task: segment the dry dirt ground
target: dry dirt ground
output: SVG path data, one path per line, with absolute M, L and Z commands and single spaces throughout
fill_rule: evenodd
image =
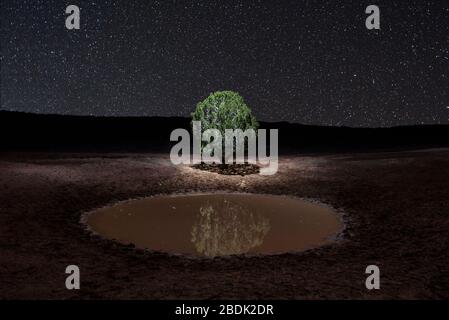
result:
M 299 299 L 346 298 L 369 299 L 379 298 L 410 299 L 449 298 L 449 151 L 444 149 L 390 153 L 282 156 L 279 171 L 274 177 L 250 176 L 223 176 L 186 167 L 173 167 L 165 154 L 36 154 L 26 153 L 4 154 L 0 155 L 0 298 L 37 299 L 135 299 L 223 299 L 232 298 L 255 299 Z M 135 249 L 90 234 L 80 222 L 82 213 L 120 200 L 162 193 L 205 191 L 216 190 L 292 195 L 318 199 L 344 212 L 345 229 L 339 241 L 331 245 L 301 253 L 265 256 L 195 259 Z M 65 267 L 74 263 L 81 268 L 81 290 L 68 291 L 65 287 Z M 365 267 L 371 264 L 379 265 L 381 272 L 381 290 L 368 291 L 365 287 Z

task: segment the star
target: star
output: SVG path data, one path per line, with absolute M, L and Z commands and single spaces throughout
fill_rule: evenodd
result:
M 39 113 L 112 116 L 189 116 L 198 102 L 216 90 L 232 90 L 240 93 L 259 121 L 292 121 L 307 124 L 377 127 L 403 125 L 448 123 L 446 108 L 441 108 L 449 99 L 449 52 L 447 46 L 449 6 L 427 1 L 391 2 L 380 3 L 382 31 L 370 31 L 365 28 L 365 6 L 361 4 L 341 4 L 328 0 L 317 2 L 234 1 L 215 4 L 203 1 L 190 1 L 182 4 L 162 1 L 87 1 L 81 3 L 81 29 L 70 31 L 65 28 L 65 5 L 56 0 L 38 1 L 22 1 L 4 0 L 0 12 L 2 24 L 1 41 L 1 109 Z

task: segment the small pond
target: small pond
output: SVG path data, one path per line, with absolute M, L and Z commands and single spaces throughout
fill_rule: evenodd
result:
M 210 194 L 197 194 L 158 196 L 126 201 L 94 211 L 87 216 L 87 223 L 93 231 L 107 238 L 116 240 L 126 244 L 132 243 L 139 248 L 196 256 L 211 257 L 238 254 L 274 254 L 300 251 L 330 243 L 342 228 L 342 223 L 338 214 L 329 207 L 292 197 L 256 194 L 212 193 Z

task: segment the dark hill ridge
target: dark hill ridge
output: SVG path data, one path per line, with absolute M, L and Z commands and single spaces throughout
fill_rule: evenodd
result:
M 190 119 L 179 117 L 104 117 L 49 115 L 42 115 L 16 112 L 0 111 L 0 132 L 1 136 L 0 149 L 4 151 L 16 151 L 20 150 L 33 151 L 95 151 L 99 152 L 114 151 L 169 151 L 174 142 L 169 141 L 170 132 L 177 128 L 190 128 Z M 359 128 L 314 126 L 295 124 L 284 122 L 262 122 L 261 127 L 266 129 L 275 128 L 279 129 L 279 142 L 280 152 L 313 151 L 343 151 L 383 149 L 449 147 L 449 125 L 431 125 L 384 128 Z

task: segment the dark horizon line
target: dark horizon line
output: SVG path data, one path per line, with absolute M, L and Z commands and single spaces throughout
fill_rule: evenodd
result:
M 72 114 L 50 113 L 39 113 L 22 111 L 2 109 L 0 106 L 0 113 L 19 114 L 39 116 L 64 117 L 82 118 L 103 119 L 146 119 L 156 118 L 173 119 L 190 119 L 190 117 L 184 116 L 158 116 L 160 115 L 150 116 L 146 115 L 142 116 L 121 116 L 99 115 L 84 115 Z M 292 122 L 284 120 L 282 121 L 258 121 L 259 123 L 274 124 L 278 123 L 281 124 L 286 124 L 303 126 L 310 127 L 338 128 L 366 129 L 392 129 L 396 128 L 419 127 L 449 127 L 449 123 L 447 124 L 413 124 L 407 125 L 385 126 L 378 126 L 374 127 L 364 126 L 350 126 L 344 125 L 340 126 L 332 125 L 325 125 L 307 124 L 296 122 Z

